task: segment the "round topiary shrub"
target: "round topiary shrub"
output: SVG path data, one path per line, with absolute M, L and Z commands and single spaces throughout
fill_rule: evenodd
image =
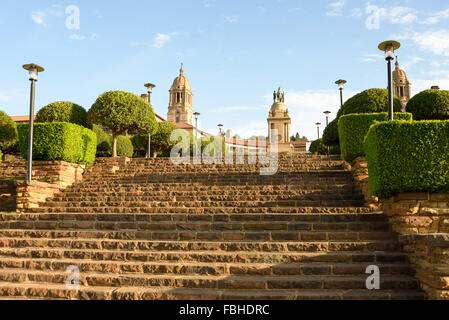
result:
M 100 126 L 94 124 L 91 129 L 96 133 L 97 137 L 97 156 L 102 157 L 106 157 L 111 156 L 112 152 L 112 137 L 104 132 Z
M 337 117 L 348 114 L 375 113 L 388 112 L 388 89 L 377 89 L 375 88 L 366 90 L 352 97 L 345 102 L 342 108 L 338 111 Z M 394 112 L 402 112 L 402 106 L 400 101 L 395 95 L 394 100 Z
M 388 112 L 388 89 L 382 89 L 372 88 L 364 91 L 348 99 L 340 109 L 337 114 L 337 118 L 329 124 L 329 125 L 324 131 L 323 136 L 323 140 L 326 146 L 335 146 L 339 145 L 338 125 L 338 121 L 341 116 L 349 114 L 377 113 Z M 400 100 L 395 96 L 393 101 L 394 105 L 394 112 L 402 112 L 402 106 Z
M 4 112 L 0 110 L 0 148 L 2 151 L 7 153 L 13 149 L 17 149 L 18 141 L 17 124 Z
M 341 150 L 339 146 L 331 146 L 329 149 L 329 155 L 341 155 Z
M 327 153 L 327 148 L 324 144 L 322 139 L 318 139 L 311 143 L 309 150 L 310 152 L 315 154 L 326 155 Z
M 441 90 L 426 90 L 416 95 L 408 102 L 407 107 L 407 112 L 412 113 L 415 120 L 449 120 L 449 91 Z
M 129 138 L 125 136 L 118 136 L 117 139 L 117 155 L 119 156 L 126 157 L 130 158 L 133 157 L 134 152 L 134 148 L 130 138 Z
M 86 110 L 82 107 L 76 104 L 71 102 L 66 102 L 61 101 L 57 102 L 54 102 L 46 106 L 39 111 L 36 116 L 36 122 L 66 122 L 80 125 L 86 127 L 87 125 L 87 114 Z
M 323 143 L 327 146 L 334 146 L 339 145 L 338 121 L 338 118 L 333 121 L 329 123 L 329 124 L 325 129 L 323 133 Z

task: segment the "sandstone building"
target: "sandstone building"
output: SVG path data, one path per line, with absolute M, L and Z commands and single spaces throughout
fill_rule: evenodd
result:
M 268 120 L 268 137 L 270 142 L 277 141 L 278 143 L 279 152 L 292 152 L 292 146 L 290 140 L 290 132 L 291 120 L 287 106 L 285 103 L 285 93 L 283 92 L 281 93 L 280 87 L 277 92 L 274 92 L 273 97 L 274 102 L 270 110 Z M 272 136 L 272 130 L 277 130 L 278 132 L 277 136 Z
M 171 88 L 169 91 L 170 92 L 170 96 L 167 119 L 169 122 L 177 124 L 180 123 L 184 123 L 189 125 L 193 125 L 193 115 L 194 111 L 193 106 L 193 95 L 190 84 L 189 80 L 184 76 L 184 71 L 183 64 L 181 64 L 180 75 L 175 79 Z
M 398 60 L 396 60 L 395 69 L 393 72 L 393 86 L 394 94 L 400 99 L 402 106 L 402 111 L 405 112 L 406 110 L 406 106 L 411 97 L 411 84 L 408 79 L 406 73 L 401 69 L 400 69 Z

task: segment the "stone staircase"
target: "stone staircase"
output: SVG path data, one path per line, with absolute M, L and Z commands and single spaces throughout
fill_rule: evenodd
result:
M 259 171 L 262 165 L 174 165 L 167 159 L 98 159 L 95 165 L 87 169 L 83 182 L 74 185 L 25 214 L 0 214 L 0 297 L 9 299 L 14 297 L 34 299 L 424 299 L 417 280 L 383 214 L 371 212 L 353 186 L 351 175 L 338 157 L 295 155 L 282 155 L 279 161 L 279 172 L 272 176 L 260 176 Z M 366 268 L 371 265 L 379 266 L 381 273 L 381 290 L 371 291 L 366 289 Z M 71 290 L 65 285 L 70 265 L 80 269 L 80 290 Z

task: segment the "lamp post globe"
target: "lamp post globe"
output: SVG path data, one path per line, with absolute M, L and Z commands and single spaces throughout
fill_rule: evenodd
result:
M 318 139 L 320 139 L 320 129 L 321 123 L 319 122 L 317 123 L 316 123 L 318 134 Z
M 324 113 L 326 116 L 326 128 L 329 124 L 329 117 L 332 112 L 330 111 L 325 111 Z
M 385 53 L 385 57 L 387 61 L 388 79 L 388 95 L 389 103 L 388 107 L 389 111 L 389 120 L 394 120 L 394 103 L 393 99 L 394 97 L 393 93 L 392 78 L 392 61 L 394 60 L 395 52 L 402 45 L 398 42 L 393 40 L 388 40 L 390 41 L 385 41 L 379 44 L 378 49 Z
M 335 84 L 338 85 L 340 92 L 340 101 L 342 107 L 343 105 L 343 94 L 344 86 L 347 82 L 346 80 L 340 79 L 336 81 Z
M 27 181 L 32 181 L 32 165 L 33 143 L 34 119 L 35 92 L 35 84 L 37 81 L 38 73 L 46 71 L 43 67 L 35 64 L 23 64 L 23 69 L 27 70 L 29 74 L 29 80 L 31 81 L 30 100 L 29 128 L 28 144 L 27 167 Z

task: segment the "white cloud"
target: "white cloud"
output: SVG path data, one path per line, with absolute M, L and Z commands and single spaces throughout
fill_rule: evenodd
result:
M 96 33 L 93 33 L 91 36 L 92 39 L 95 39 L 99 37 L 100 36 Z
M 413 32 L 401 35 L 396 35 L 395 37 L 400 40 L 402 39 L 407 40 L 411 40 L 419 46 L 421 50 L 431 52 L 436 55 L 440 55 L 449 57 L 449 30 L 430 30 L 432 31 L 421 32 Z
M 439 22 L 440 20 L 449 18 L 449 8 L 447 9 L 442 11 L 438 11 L 422 22 L 424 24 L 435 24 Z
M 257 110 L 261 110 L 266 109 L 266 106 L 262 106 L 258 107 L 254 106 L 231 106 L 229 107 L 223 107 L 212 110 L 212 112 L 229 112 L 240 111 Z
M 327 7 L 328 7 L 329 11 L 326 12 L 326 16 L 333 17 L 338 16 L 342 16 L 343 7 L 345 6 L 346 2 L 346 0 L 338 0 L 338 1 L 330 3 L 329 3 Z
M 425 79 L 414 79 L 413 81 L 412 90 L 412 94 L 414 95 L 422 91 L 430 89 L 433 86 L 439 86 L 441 90 L 449 90 L 449 73 L 445 75 L 446 76 L 436 78 L 431 80 Z
M 80 41 L 87 39 L 86 38 L 85 36 L 76 34 L 72 34 L 70 37 L 71 40 L 75 40 Z
M 354 17 L 359 19 L 363 17 L 363 13 L 362 9 L 358 8 L 356 8 L 351 10 L 351 17 Z
M 46 19 L 47 21 L 47 15 L 45 12 L 41 11 L 35 11 L 37 12 L 33 12 L 31 16 L 33 21 L 37 24 L 40 25 L 47 26 Z
M 375 53 L 377 54 L 366 54 L 362 56 L 362 61 L 367 62 L 371 62 L 378 61 L 386 58 L 385 57 L 385 56 L 379 53 L 380 54 Z
M 171 42 L 172 37 L 177 35 L 179 33 L 175 32 L 171 32 L 173 33 L 161 34 L 163 33 L 158 33 L 156 34 L 152 43 L 148 42 L 140 42 L 134 41 L 130 42 L 131 45 L 138 46 L 143 46 L 147 47 L 160 49 L 164 47 L 170 40 Z
M 155 37 L 153 47 L 158 48 L 163 48 L 165 44 L 171 40 L 171 36 L 169 34 L 165 34 L 157 33 Z
M 203 1 L 203 5 L 205 8 L 209 8 L 211 5 L 211 1 L 209 0 L 205 0 Z
M 417 15 L 415 14 L 417 13 L 415 9 L 404 7 L 392 7 L 388 9 L 387 9 L 383 16 L 392 23 L 395 24 L 408 24 L 412 23 L 418 19 Z
M 225 21 L 229 23 L 234 23 L 238 21 L 238 16 L 234 16 L 236 15 L 232 16 L 224 16 Z

